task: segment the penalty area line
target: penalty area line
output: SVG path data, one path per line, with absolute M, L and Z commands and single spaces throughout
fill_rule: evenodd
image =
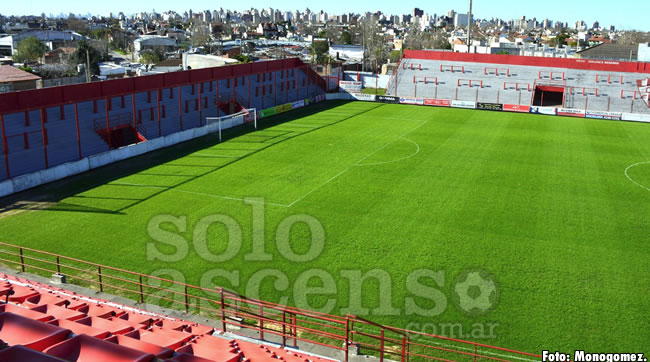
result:
M 288 205 L 290 207 L 301 201 L 314 192 L 321 188 L 325 186 L 345 173 L 354 167 L 358 166 L 367 159 L 400 139 L 405 139 L 404 137 L 418 129 L 427 123 L 429 121 L 424 121 L 416 127 L 408 131 L 401 135 L 360 159 L 350 166 L 329 179 L 320 185 L 311 190 L 299 198 Z M 419 146 L 418 151 L 419 153 Z
M 146 187 L 162 189 L 166 189 L 169 191 L 188 194 L 192 195 L 208 197 L 221 199 L 233 201 L 239 201 L 243 202 L 261 204 L 280 207 L 287 208 L 291 205 L 269 202 L 261 201 L 257 201 L 253 199 L 248 199 L 237 197 L 225 196 L 206 193 L 198 192 L 191 191 L 178 189 L 167 186 L 160 186 L 140 184 L 128 183 L 119 183 L 115 182 L 109 184 L 127 186 Z

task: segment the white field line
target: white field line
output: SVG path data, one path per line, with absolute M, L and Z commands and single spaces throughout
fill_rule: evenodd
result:
M 357 166 L 370 157 L 379 152 L 385 148 L 393 143 L 418 129 L 427 123 L 429 121 L 424 121 L 416 127 L 410 130 L 399 136 L 392 141 L 387 143 L 381 147 L 374 151 L 357 161 L 353 164 L 328 180 L 322 184 L 311 190 L 301 197 L 289 204 L 289 208 L 302 200 L 317 190 L 328 184 L 332 181 L 336 179 L 354 167 Z
M 412 143 L 413 144 L 417 147 L 416 151 L 410 155 L 399 159 L 388 161 L 379 162 L 371 163 L 366 163 L 358 164 L 355 166 L 359 167 L 363 167 L 381 165 L 398 162 L 411 158 L 418 154 L 420 151 L 420 145 L 415 142 L 411 140 L 404 137 L 401 137 L 401 139 L 405 140 Z
M 628 180 L 638 186 L 650 192 L 650 188 L 641 184 L 630 177 L 628 173 L 629 170 L 634 167 L 645 164 L 650 164 L 650 161 L 644 161 L 646 162 L 641 162 L 633 164 L 629 166 L 625 169 L 624 173 Z
M 171 186 L 161 186 L 140 184 L 120 182 L 113 182 L 108 185 L 121 185 L 126 186 L 147 187 L 152 188 L 165 189 L 171 191 L 189 194 L 208 197 L 216 198 L 235 201 L 239 201 L 244 202 L 245 200 L 244 198 L 225 196 L 218 195 L 198 192 L 176 189 Z M 287 208 L 290 207 L 289 205 L 277 203 L 267 202 L 263 202 L 252 200 L 246 200 L 246 202 L 251 203 L 256 203 Z
M 426 124 L 429 121 L 424 121 L 414 128 L 401 135 L 360 159 L 350 166 L 329 179 L 320 185 L 311 190 L 299 198 L 289 204 L 285 204 L 268 202 L 263 202 L 247 200 L 247 202 L 253 202 L 278 207 L 289 208 L 301 201 L 309 195 L 333 181 L 354 167 L 361 166 L 369 166 L 375 164 L 362 164 L 362 162 L 369 158 L 400 139 L 403 139 L 413 143 L 417 146 L 417 151 L 413 154 L 403 159 L 412 157 L 420 151 L 419 145 L 411 140 L 404 137 Z M 171 191 L 201 196 L 223 199 L 227 200 L 244 202 L 244 198 L 218 195 L 211 194 L 177 189 L 170 186 L 161 186 L 140 184 L 121 182 L 113 182 L 108 184 L 117 185 L 145 187 L 164 189 Z M 388 161 L 387 163 L 399 161 L 400 160 Z
M 212 158 L 223 158 L 234 159 L 244 157 L 242 156 L 234 156 L 220 155 L 205 153 L 194 153 L 187 156 L 194 156 Z

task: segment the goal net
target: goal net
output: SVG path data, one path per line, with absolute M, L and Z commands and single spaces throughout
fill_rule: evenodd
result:
M 222 139 L 222 131 L 231 128 L 248 123 L 253 123 L 254 128 L 257 129 L 257 112 L 255 108 L 248 109 L 243 109 L 242 111 L 232 114 L 219 117 L 206 117 L 206 125 L 208 128 L 210 133 L 218 133 L 219 141 L 220 143 Z

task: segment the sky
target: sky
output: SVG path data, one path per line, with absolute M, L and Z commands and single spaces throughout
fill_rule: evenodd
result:
M 409 14 L 415 6 L 430 14 L 445 14 L 452 9 L 463 13 L 468 11 L 469 1 L 464 0 L 430 1 L 391 0 L 359 1 L 340 0 L 316 1 L 275 0 L 271 2 L 267 0 L 247 0 L 222 2 L 211 0 L 193 0 L 189 1 L 159 0 L 152 2 L 125 0 L 117 0 L 94 2 L 75 0 L 54 1 L 50 0 L 28 0 L 26 1 L 3 1 L 0 7 L 0 15 L 39 15 L 43 13 L 56 15 L 63 13 L 102 15 L 115 14 L 122 12 L 126 14 L 154 10 L 161 12 L 172 10 L 182 13 L 190 9 L 194 11 L 219 9 L 245 10 L 252 7 L 260 9 L 272 4 L 273 8 L 284 11 L 297 9 L 303 11 L 307 6 L 313 11 L 323 10 L 328 13 L 338 14 L 351 12 L 360 13 L 379 10 L 386 14 Z M 650 31 L 650 24 L 647 20 L 647 15 L 641 0 L 624 0 L 618 1 L 604 0 L 578 1 L 555 0 L 537 1 L 505 0 L 473 0 L 473 16 L 478 19 L 489 19 L 496 17 L 506 20 L 521 17 L 567 21 L 572 25 L 578 20 L 584 20 L 590 27 L 594 21 L 599 21 L 601 26 L 614 25 L 618 29 Z M 149 7 L 155 4 L 154 8 Z

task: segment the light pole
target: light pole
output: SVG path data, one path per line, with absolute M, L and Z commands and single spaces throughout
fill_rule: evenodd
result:
M 471 35 L 472 15 L 472 0 L 470 0 L 469 5 L 468 24 L 468 53 L 471 53 Z

